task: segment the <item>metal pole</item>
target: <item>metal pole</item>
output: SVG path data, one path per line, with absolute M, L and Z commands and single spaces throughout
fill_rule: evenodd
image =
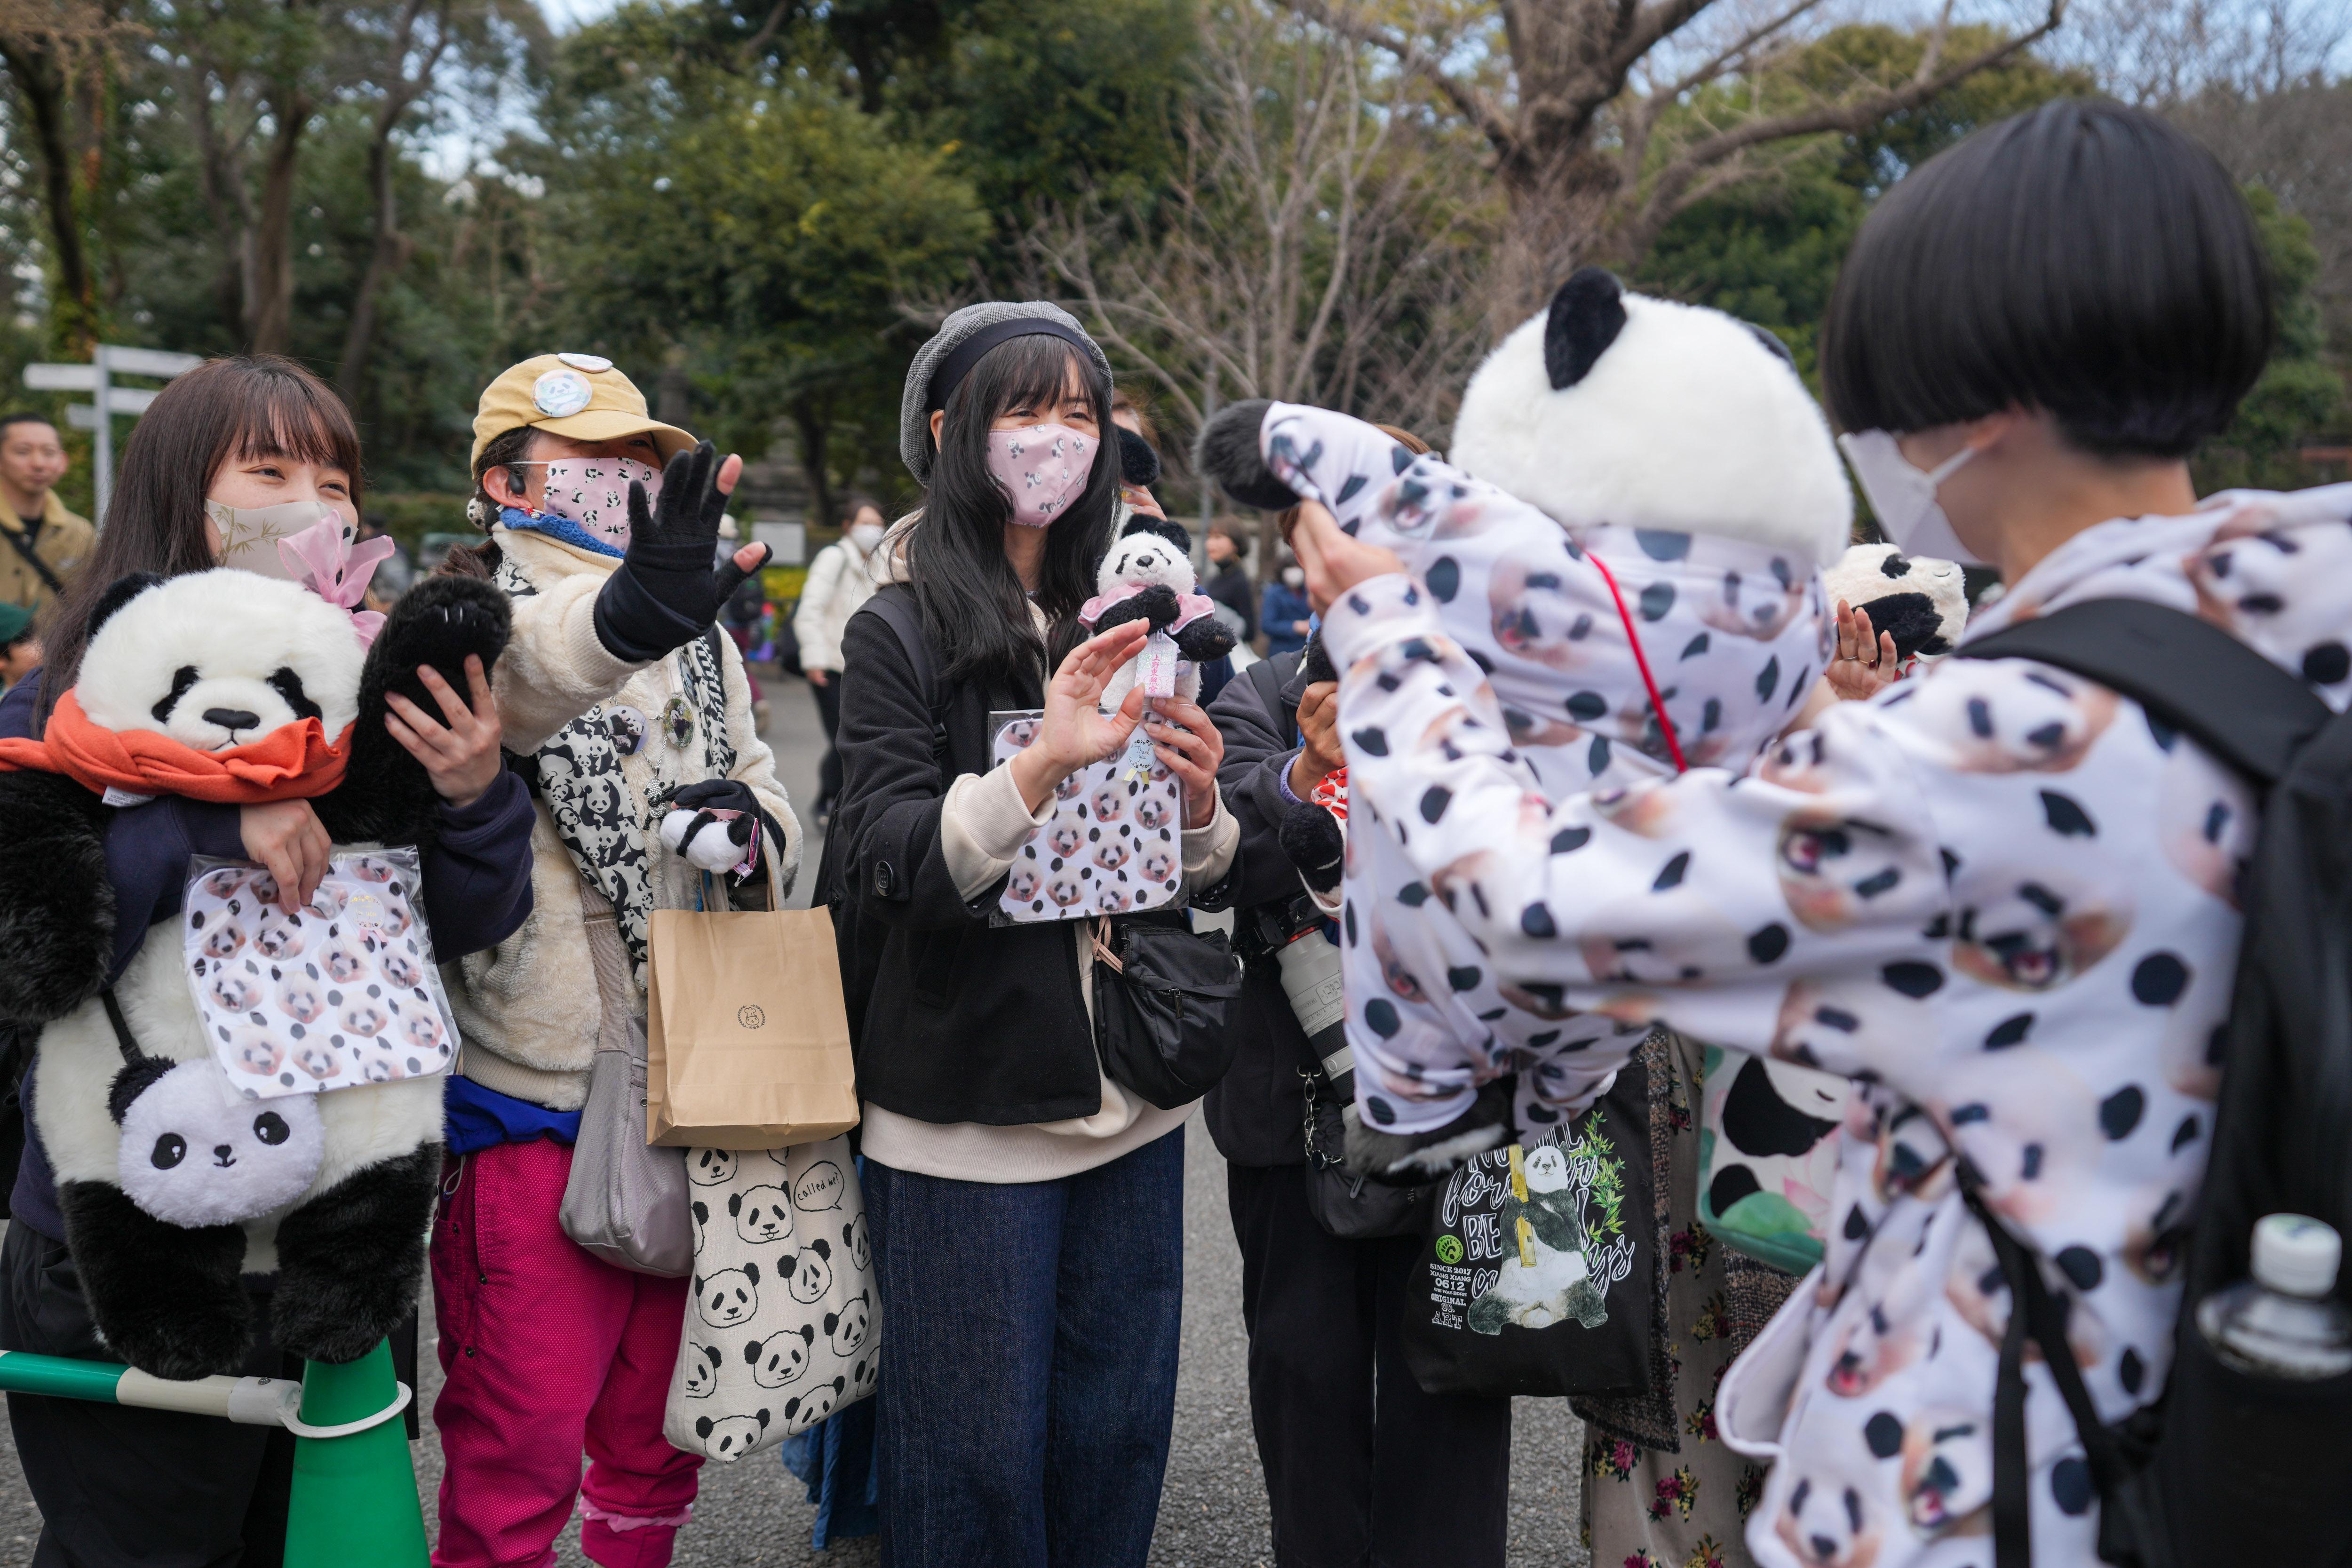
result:
M 100 344 L 94 349 L 95 391 L 94 472 L 95 523 L 101 528 L 105 523 L 110 495 L 112 478 L 112 449 L 107 348 Z

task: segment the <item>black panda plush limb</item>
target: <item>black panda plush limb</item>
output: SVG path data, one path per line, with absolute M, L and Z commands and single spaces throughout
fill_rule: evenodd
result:
M 155 924 L 110 990 L 105 985 L 114 945 L 103 848 L 107 813 L 89 792 L 52 774 L 0 773 L 0 798 L 17 810 L 0 826 L 0 909 L 23 910 L 71 898 L 53 886 L 58 863 L 95 867 L 59 923 L 96 952 L 55 953 L 54 977 L 5 994 L 15 1021 L 42 1027 L 34 1071 L 34 1121 L 55 1173 L 67 1238 L 94 1322 L 111 1352 L 153 1374 L 180 1379 L 237 1369 L 255 1328 L 241 1275 L 273 1274 L 271 1337 L 289 1352 L 334 1363 L 357 1359 L 399 1324 L 415 1302 L 441 1159 L 441 1078 L 421 1074 L 303 1098 L 305 1105 L 236 1098 L 205 1041 L 183 965 L 178 916 Z M 428 664 L 462 694 L 469 654 L 490 668 L 505 645 L 509 617 L 505 595 L 478 580 L 430 578 L 402 598 L 363 657 L 346 614 L 292 584 L 221 570 L 133 585 L 94 627 L 74 692 L 84 712 L 103 729 L 154 731 L 204 752 L 316 717 L 330 737 L 351 731 L 344 778 L 311 802 L 339 848 L 428 843 L 438 816 L 429 776 L 385 730 L 386 693 L 396 689 L 437 714 L 415 669 Z M 287 1127 L 314 1118 L 315 1139 Z

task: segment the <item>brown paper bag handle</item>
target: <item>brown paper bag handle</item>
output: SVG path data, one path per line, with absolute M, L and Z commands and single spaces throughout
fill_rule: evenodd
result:
M 1114 972 L 1123 975 L 1124 968 L 1122 961 L 1108 943 L 1110 933 L 1110 921 L 1107 916 L 1097 916 L 1091 936 L 1093 950 L 1097 959 L 1107 963 Z

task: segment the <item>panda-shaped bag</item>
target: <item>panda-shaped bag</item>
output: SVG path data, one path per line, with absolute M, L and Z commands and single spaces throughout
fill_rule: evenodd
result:
M 172 578 L 128 577 L 100 597 L 76 687 L 60 702 L 41 742 L 0 741 L 0 905 L 19 914 L 9 965 L 0 967 L 0 1016 L 38 1033 L 31 1115 L 56 1177 L 68 1244 L 96 1326 L 113 1353 L 159 1377 L 236 1372 L 251 1344 L 253 1300 L 241 1277 L 274 1273 L 269 1334 L 282 1350 L 325 1362 L 348 1363 L 369 1352 L 414 1309 L 441 1160 L 441 1079 L 423 1074 L 271 1101 L 235 1090 L 199 1016 L 174 917 L 151 929 L 111 985 L 116 943 L 105 841 L 109 805 L 169 793 L 224 804 L 307 798 L 338 847 L 423 846 L 437 832 L 437 803 L 425 769 L 385 729 L 388 691 L 434 709 L 415 671 L 427 664 L 461 687 L 467 655 L 495 664 L 510 622 L 505 596 L 485 583 L 436 576 L 409 590 L 363 654 L 347 612 L 292 583 L 220 569 Z M 242 952 L 267 940 L 264 921 L 236 934 Z

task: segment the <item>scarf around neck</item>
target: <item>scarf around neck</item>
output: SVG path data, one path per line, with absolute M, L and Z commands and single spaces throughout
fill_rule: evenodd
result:
M 0 738 L 0 771 L 31 770 L 64 774 L 95 792 L 147 797 L 168 794 L 215 804 L 244 805 L 312 798 L 327 794 L 341 782 L 349 760 L 351 730 L 330 742 L 320 720 L 312 716 L 280 727 L 255 741 L 216 752 L 200 751 L 169 736 L 150 730 L 110 731 L 89 720 L 71 689 L 58 702 L 41 739 Z
M 624 558 L 625 551 L 593 536 L 573 521 L 550 513 L 535 513 L 521 508 L 505 507 L 500 509 L 499 520 L 509 531 L 536 532 L 559 542 L 605 558 L 617 560 Z

